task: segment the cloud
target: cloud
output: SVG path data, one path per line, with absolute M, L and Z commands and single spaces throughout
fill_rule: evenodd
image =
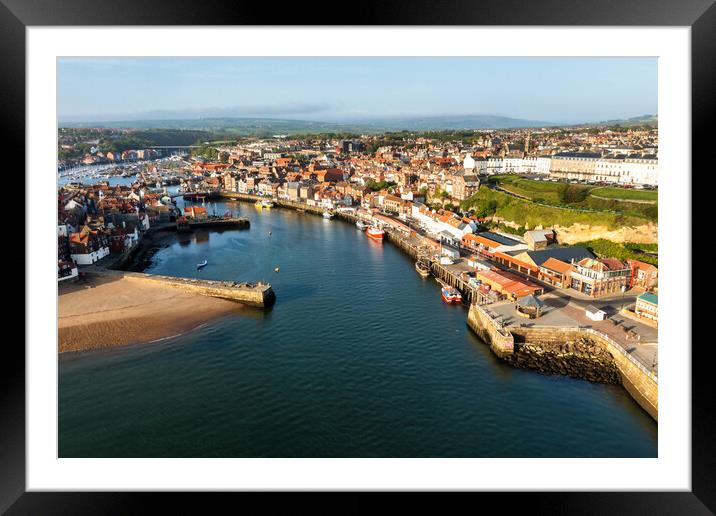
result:
M 289 102 L 280 104 L 249 104 L 236 106 L 161 110 L 149 110 L 126 113 L 100 114 L 61 115 L 60 120 L 64 122 L 73 122 L 157 120 L 233 117 L 274 117 L 298 115 L 309 115 L 333 111 L 338 107 L 339 103 L 334 104 L 327 102 L 312 103 L 308 102 Z

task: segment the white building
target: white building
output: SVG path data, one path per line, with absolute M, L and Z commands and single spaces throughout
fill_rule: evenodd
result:
M 539 157 L 531 156 L 523 158 L 522 163 L 522 173 L 527 174 L 549 175 L 551 159 L 548 157 Z
M 505 165 L 503 158 L 496 157 L 492 157 L 487 159 L 486 168 L 486 174 L 491 175 L 504 173 Z
M 475 159 L 471 157 L 471 153 L 467 153 L 467 154 L 463 162 L 463 168 L 467 171 L 474 171 L 476 164 Z
M 654 157 L 628 156 L 626 157 L 606 157 L 598 161 L 596 165 L 593 180 L 596 181 L 632 185 L 658 185 L 658 160 Z
M 92 251 L 87 253 L 79 254 L 71 254 L 70 257 L 76 264 L 81 265 L 90 265 L 107 256 L 110 252 L 109 247 L 104 246 Z

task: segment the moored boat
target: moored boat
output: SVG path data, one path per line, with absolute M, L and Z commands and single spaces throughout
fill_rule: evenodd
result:
M 331 212 L 327 210 L 323 212 L 323 218 L 328 219 L 333 219 L 335 215 Z
M 376 226 L 371 226 L 367 228 L 366 233 L 367 236 L 372 239 L 382 241 L 385 234 L 383 230 L 380 228 Z
M 367 223 L 361 220 L 358 220 L 356 223 L 356 227 L 362 231 L 366 231 L 366 230 L 370 225 Z
M 430 274 L 430 268 L 425 262 L 421 262 L 419 261 L 415 263 L 415 268 L 419 275 L 423 277 L 428 277 Z
M 207 265 L 209 261 L 205 260 L 204 261 L 198 264 L 197 265 L 197 270 L 201 269 Z
M 450 287 L 444 286 L 441 290 L 441 295 L 444 302 L 450 304 L 454 303 L 458 303 L 462 301 L 462 297 L 460 293 L 457 289 Z

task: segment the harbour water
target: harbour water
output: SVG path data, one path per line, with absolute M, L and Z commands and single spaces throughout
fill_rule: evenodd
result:
M 249 217 L 250 231 L 201 232 L 180 236 L 177 242 L 157 252 L 147 272 L 212 279 L 271 282 L 278 298 L 274 307 L 265 312 L 248 308 L 187 334 L 151 344 L 59 356 L 59 456 L 64 457 L 655 457 L 657 453 L 657 425 L 620 387 L 514 369 L 498 360 L 466 326 L 466 307 L 443 304 L 438 283 L 418 276 L 410 259 L 389 243 L 373 242 L 352 224 L 282 209 L 260 210 L 247 203 L 209 203 L 209 211 Z M 206 259 L 209 265 L 197 272 L 196 264 Z

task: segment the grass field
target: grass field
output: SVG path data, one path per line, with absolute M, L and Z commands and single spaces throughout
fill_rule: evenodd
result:
M 556 225 L 567 226 L 577 223 L 592 225 L 602 225 L 612 229 L 625 226 L 636 226 L 646 224 L 650 219 L 646 217 L 622 213 L 614 213 L 607 211 L 584 211 L 579 209 L 540 205 L 532 201 L 518 198 L 505 193 L 487 188 L 482 186 L 476 194 L 461 203 L 461 209 L 466 210 L 472 210 L 479 217 L 495 215 L 523 226 L 533 227 L 540 225 L 547 227 Z
M 616 199 L 627 199 L 651 201 L 658 201 L 658 192 L 651 190 L 639 190 L 610 187 L 598 187 L 591 190 L 590 195 L 605 197 Z
M 658 192 L 654 191 L 637 190 L 612 187 L 605 187 L 557 182 L 550 182 L 526 179 L 516 175 L 493 175 L 489 180 L 491 184 L 513 195 L 522 197 L 538 205 L 543 205 L 576 210 L 586 210 L 622 216 L 639 218 L 654 222 L 658 221 Z M 639 201 L 649 202 L 630 202 L 630 200 Z

